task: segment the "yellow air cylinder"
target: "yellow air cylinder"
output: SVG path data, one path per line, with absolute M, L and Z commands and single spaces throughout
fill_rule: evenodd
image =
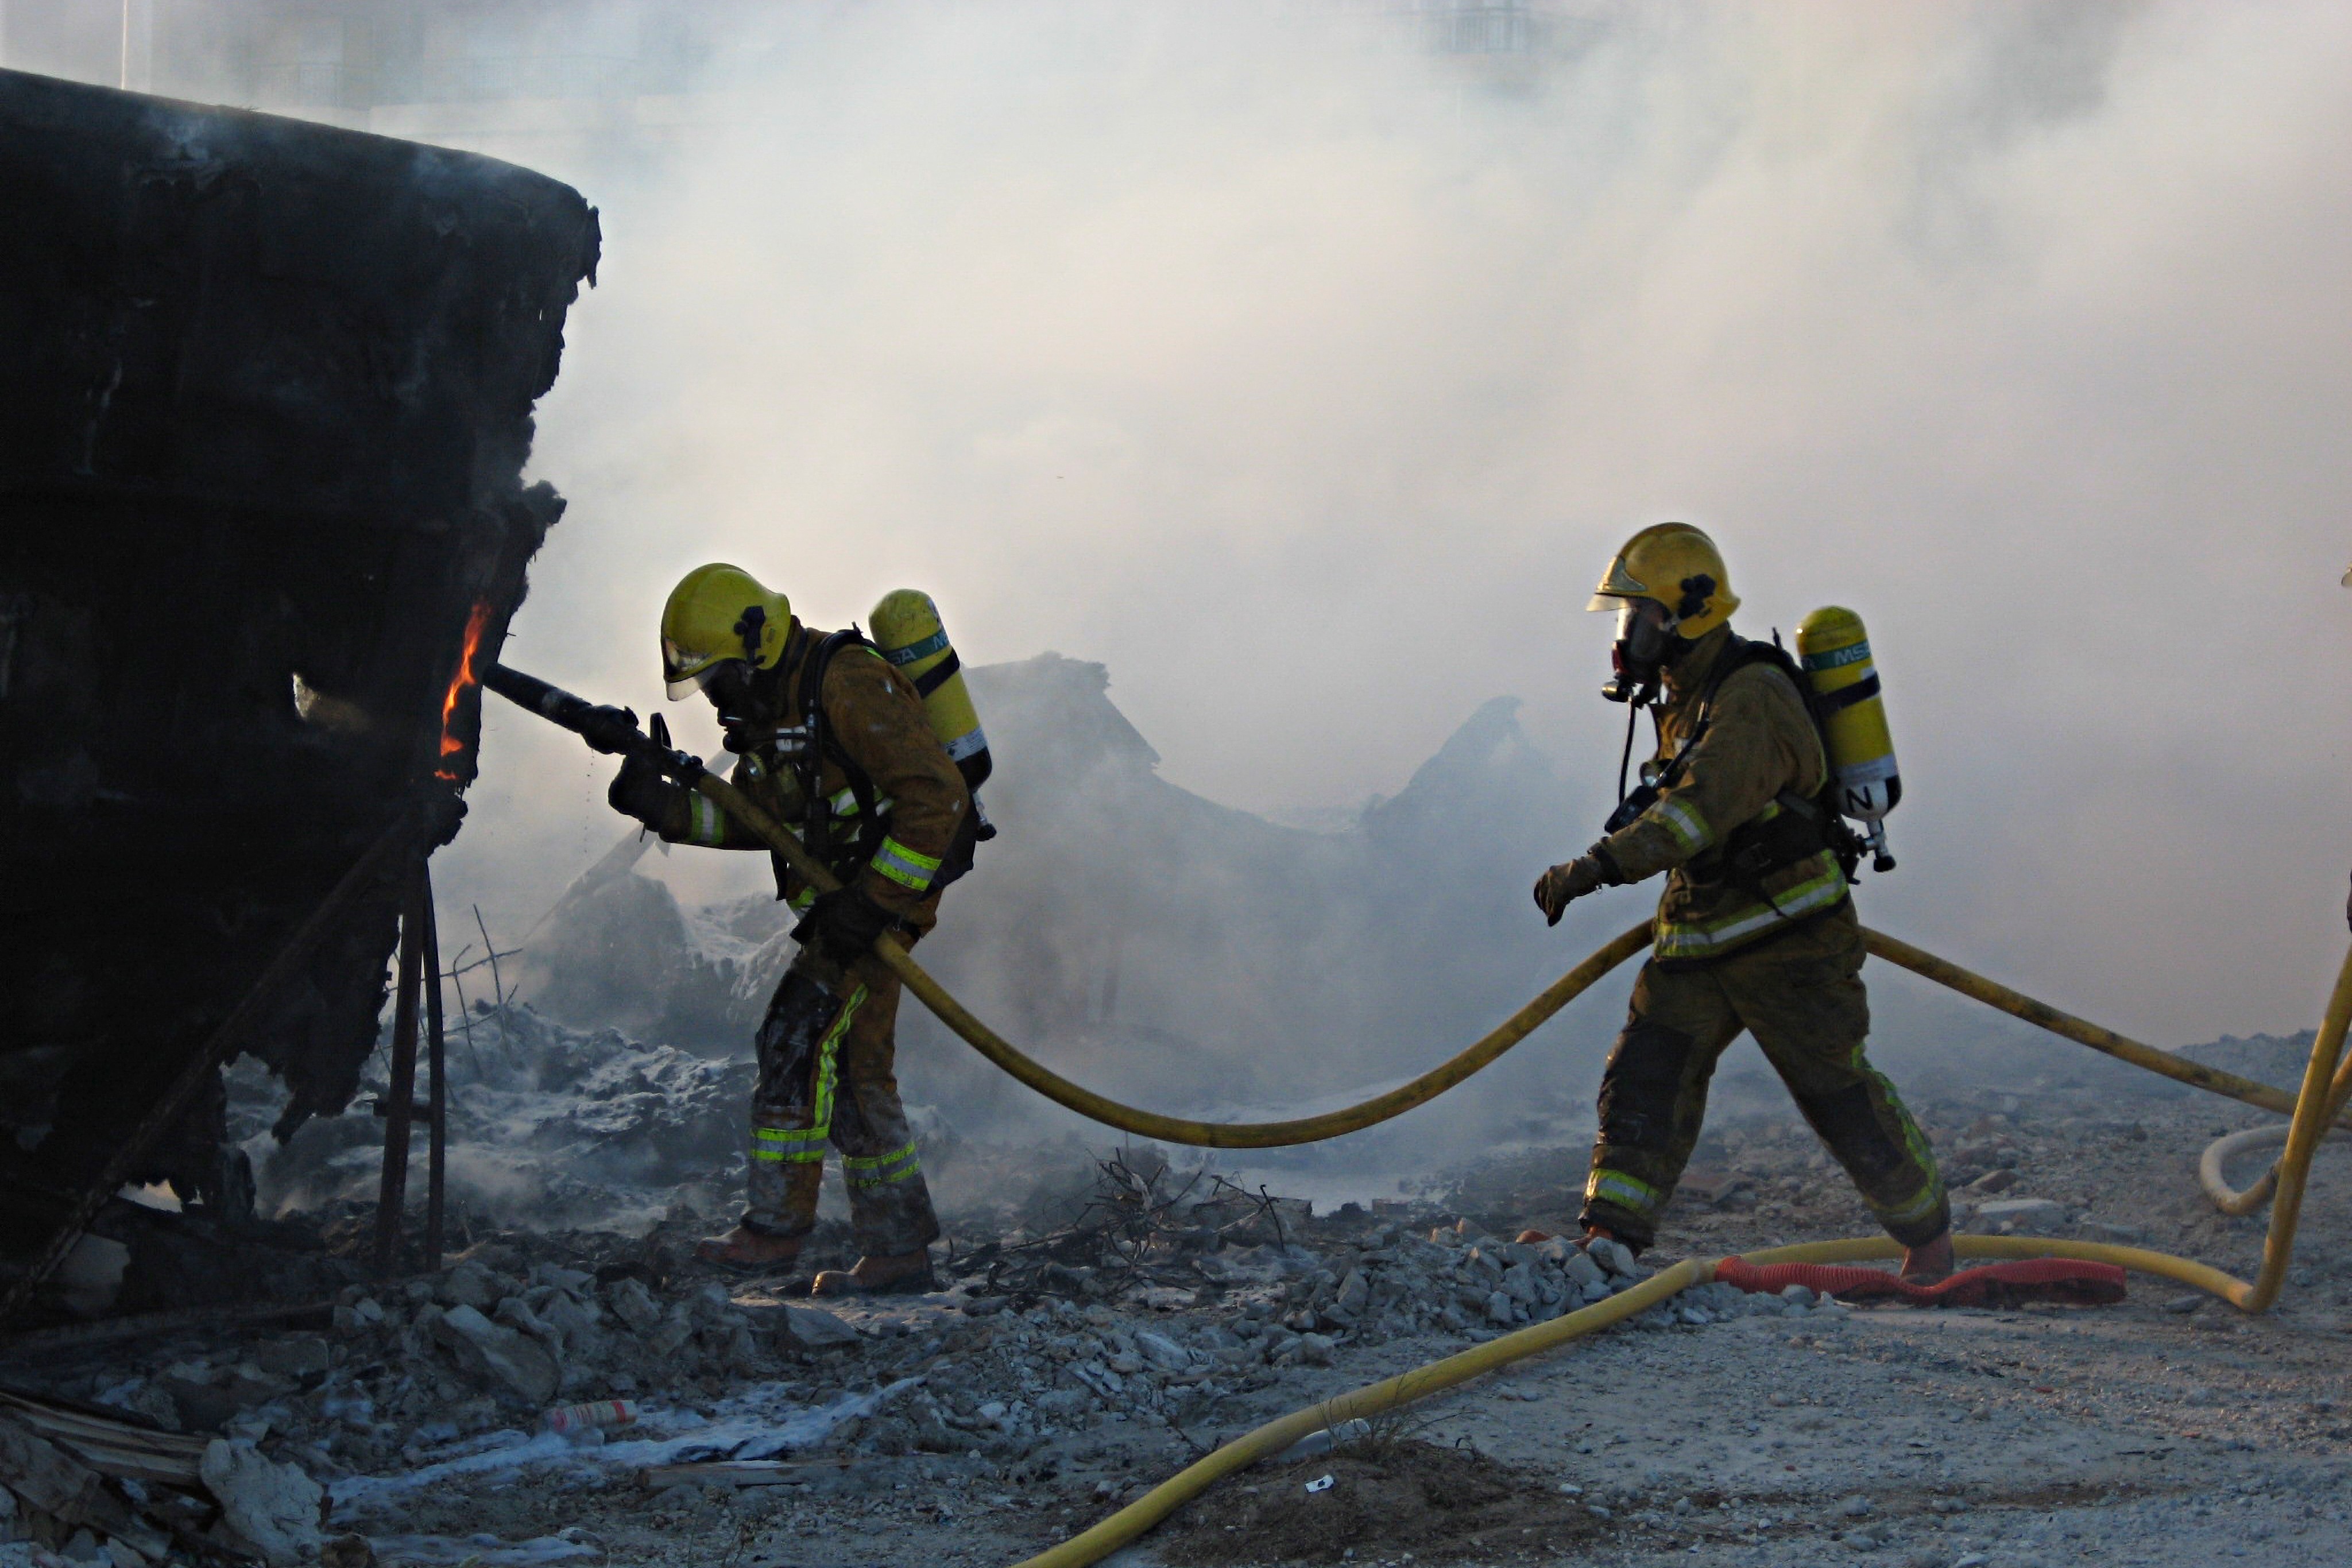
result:
M 918 590 L 903 589 L 888 593 L 874 607 L 870 618 L 874 642 L 884 658 L 908 676 L 923 698 L 931 727 L 964 777 L 968 788 L 976 790 L 991 773 L 992 763 L 988 744 L 958 660 L 932 599 Z
M 1865 824 L 1864 841 L 1873 853 L 1873 868 L 1883 873 L 1896 863 L 1887 849 L 1883 818 L 1900 801 L 1902 789 L 1878 676 L 1864 622 L 1854 612 L 1832 605 L 1814 611 L 1802 621 L 1796 633 L 1797 655 L 1811 685 L 1823 730 L 1837 807 L 1841 814 Z

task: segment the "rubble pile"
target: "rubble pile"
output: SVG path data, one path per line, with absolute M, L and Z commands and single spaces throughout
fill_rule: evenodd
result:
M 1052 1148 L 961 1145 L 950 1164 L 985 1201 L 949 1206 L 939 1291 L 925 1295 L 812 1302 L 805 1273 L 847 1258 L 845 1228 L 824 1220 L 796 1277 L 715 1276 L 690 1261 L 693 1238 L 724 1223 L 719 1186 L 682 1181 L 651 1220 L 561 1229 L 475 1226 L 462 1254 L 436 1274 L 349 1286 L 291 1330 L 189 1327 L 172 1339 L 18 1354 L 0 1380 L 62 1411 L 107 1411 L 142 1437 L 115 1449 L 168 1456 L 178 1482 L 137 1481 L 166 1522 L 120 1518 L 129 1541 L 57 1511 L 66 1492 L 9 1468 L 14 1531 L 89 1563 L 142 1561 L 139 1529 L 265 1545 L 274 1518 L 299 1552 L 326 1552 L 347 1531 L 385 1563 L 704 1561 L 750 1531 L 845 1542 L 876 1529 L 929 1531 L 934 1545 L 981 1520 L 1025 1542 L 1076 1529 L 1209 1448 L 1277 1415 L 1626 1291 L 1647 1276 L 1618 1246 L 1507 1240 L 1525 1217 L 1500 1195 L 1580 1164 L 1580 1150 L 1550 1150 L 1462 1172 L 1441 1200 L 1383 1200 L 1322 1212 L 1139 1146 L 1078 1160 Z M 1682 1291 L 1575 1352 L 1475 1385 L 1446 1419 L 1533 1435 L 1513 1461 L 1589 1489 L 1561 1517 L 1573 1535 L 1644 1530 L 1605 1488 L 1671 1492 L 1605 1410 L 1577 1396 L 1587 1356 L 1615 1357 L 1667 1400 L 1701 1368 L 1741 1357 L 1850 1358 L 1884 1326 L 1806 1291 L 1759 1298 L 1716 1285 Z M 534 1022 L 514 1014 L 512 1059 L 476 1014 L 482 1087 L 467 1124 L 559 1161 L 591 1161 L 599 1125 L 659 1128 L 674 1160 L 691 1163 L 705 1120 L 733 1138 L 726 1065 Z M 2089 1093 L 2039 1111 L 1989 1096 L 1922 1106 L 1953 1172 L 2011 1173 L 2000 1199 L 1963 1193 L 1969 1206 L 2133 1186 L 2092 1181 L 2074 1161 L 2163 1162 L 2205 1110 L 2151 1109 L 2151 1132 Z M 1770 1243 L 1793 1220 L 1809 1235 L 1856 1230 L 1835 1176 L 1814 1171 L 1802 1128 L 1786 1113 L 1777 1124 L 1729 1117 L 1671 1211 L 1657 1257 L 1715 1256 Z M 1432 1415 L 1337 1436 L 1305 1479 L 1343 1471 Z M 1288 1470 L 1273 1465 L 1235 1486 L 1231 1508 L 1255 1507 Z M 664 1197 L 624 1179 L 680 1166 L 614 1167 L 607 1192 Z M 100 1469 L 100 1490 L 132 1507 L 131 1488 Z M 1758 1474 L 1787 1475 L 1775 1448 Z M 2173 1326 L 2204 1320 L 2141 1308 Z M 1546 1205 L 1571 1196 L 1549 1176 Z
M 1261 1190 L 1255 1194 L 1204 1167 L 1179 1180 L 1157 1151 L 1127 1151 L 1098 1163 L 1098 1179 L 1075 1200 L 1042 1186 L 1028 1204 L 1033 1225 L 1021 1225 L 950 1261 L 950 1269 L 968 1276 L 979 1270 L 977 1290 L 1029 1298 L 1056 1294 L 1076 1300 L 1116 1298 L 1139 1286 L 1157 1289 L 1162 1300 L 1190 1303 L 1200 1288 L 1214 1292 L 1227 1270 L 1213 1260 L 1220 1248 L 1284 1244 L 1283 1202 Z M 1066 1223 L 1055 1225 L 1044 1217 L 1068 1206 L 1076 1210 Z M 1292 1231 L 1304 1222 L 1306 1207 L 1293 1204 Z
M 631 1039 L 614 1030 L 579 1030 L 555 1023 L 527 1006 L 483 1003 L 452 1031 L 449 1044 L 451 1189 L 462 1223 L 499 1223 L 528 1218 L 534 1226 L 642 1229 L 668 1208 L 679 1186 L 740 1183 L 742 1120 L 757 1075 L 752 1062 L 713 1060 Z M 268 1213 L 310 1211 L 335 1203 L 372 1200 L 381 1170 L 383 1124 L 369 1113 L 386 1090 L 379 1056 L 354 1108 L 340 1117 L 313 1119 L 280 1146 L 266 1130 L 279 1092 L 257 1071 L 231 1075 L 231 1118 L 256 1160 L 259 1206 Z
M 159 1562 L 257 1557 L 278 1568 L 314 1557 L 323 1542 L 319 1524 L 324 1491 L 299 1465 L 266 1455 L 246 1436 L 192 1437 L 174 1434 L 157 1425 L 39 1398 L 0 1394 L 0 1562 L 45 1565 L 63 1561 L 126 1568 Z
M 1622 1247 L 1498 1241 L 1469 1222 L 1372 1221 L 1355 1205 L 1329 1217 L 1132 1152 L 1104 1163 L 1075 1224 L 951 1248 L 942 1291 L 824 1307 L 792 1298 L 793 1281 L 724 1282 L 680 1266 L 705 1216 L 676 1211 L 641 1236 L 511 1232 L 481 1240 L 439 1274 L 346 1288 L 316 1328 L 225 1342 L 194 1339 L 148 1356 L 91 1351 L 41 1363 L 45 1396 L 72 1400 L 193 1447 L 180 1528 L 284 1562 L 318 1550 L 321 1496 L 332 1526 L 381 1532 L 411 1517 L 436 1481 L 524 1471 L 553 1477 L 548 1500 L 632 1484 L 700 1484 L 713 1465 L 767 1485 L 827 1489 L 849 1472 L 812 1459 L 939 1461 L 974 1475 L 1066 1463 L 1121 1427 L 1213 1425 L 1303 1372 L 1332 1366 L 1346 1349 L 1422 1333 L 1474 1342 L 1604 1299 L 1644 1277 Z M 1640 1314 L 1636 1326 L 1660 1329 L 1760 1312 L 1843 1316 L 1835 1302 L 1748 1297 L 1710 1286 Z M 17 1506 L 37 1538 L 100 1552 L 113 1536 L 49 1515 L 28 1495 Z M 1129 1262 L 1125 1270 L 1064 1261 L 1082 1237 Z M 561 1547 L 564 1509 L 552 1500 L 525 1523 Z M 609 1056 L 588 1063 L 577 1082 L 628 1082 Z M 130 1550 L 149 1562 L 162 1540 L 131 1532 Z M 648 1051 L 656 1076 L 676 1064 Z

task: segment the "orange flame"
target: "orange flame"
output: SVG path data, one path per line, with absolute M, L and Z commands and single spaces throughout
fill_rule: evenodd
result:
M 487 627 L 491 607 L 485 601 L 473 606 L 465 631 L 461 656 L 445 695 L 440 755 L 446 758 L 463 753 L 465 744 L 452 732 L 459 703 L 466 691 L 479 683 L 473 667 Z M 438 778 L 454 783 L 459 779 L 455 766 L 445 766 L 436 772 Z

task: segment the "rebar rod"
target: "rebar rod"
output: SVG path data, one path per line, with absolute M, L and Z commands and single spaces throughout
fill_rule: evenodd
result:
M 415 1090 L 424 924 L 417 912 L 425 883 L 420 866 L 410 877 L 401 924 L 394 1019 L 389 1062 L 389 1089 L 383 1103 L 386 1122 L 375 1236 L 375 1273 L 389 1278 L 396 1266 L 406 1194 Z

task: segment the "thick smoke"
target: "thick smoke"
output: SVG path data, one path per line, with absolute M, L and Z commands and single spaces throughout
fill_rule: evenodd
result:
M 655 706 L 654 622 L 667 587 L 697 561 L 730 559 L 785 586 L 814 624 L 843 624 L 900 583 L 932 591 L 972 664 L 1060 652 L 1101 663 L 1168 780 L 1244 808 L 1338 806 L 1391 794 L 1490 697 L 1517 695 L 1579 811 L 1606 795 L 1621 716 L 1596 698 L 1608 632 L 1581 604 L 1611 548 L 1641 523 L 1682 517 L 1716 532 L 1759 635 L 1831 601 L 1862 612 L 1877 643 L 1907 789 L 1891 826 L 1902 869 L 1862 889 L 1866 919 L 2077 1010 L 2165 1043 L 2310 1022 L 2343 933 L 2346 685 L 2347 462 L 2352 16 L 2335 5 L 2080 5 L 2053 1 L 1929 7 L 1588 5 L 1558 14 L 1557 55 L 1511 86 L 1409 47 L 1365 5 L 886 5 L 746 11 L 666 128 L 590 138 L 474 132 L 470 143 L 573 180 L 604 210 L 607 257 L 541 415 L 537 469 L 572 497 L 506 656 L 575 689 Z M 519 931 L 616 837 L 600 798 L 609 766 L 520 716 L 492 712 L 471 825 L 443 865 L 444 888 Z M 1523 884 L 1590 836 L 1578 819 L 1480 915 L 1430 937 L 1472 947 L 1532 915 Z M 1581 904 L 1551 937 L 1559 967 L 1640 915 L 1643 894 Z M 759 867 L 684 851 L 664 862 L 688 899 L 757 889 Z M 1881 1014 L 1923 1050 L 1957 1014 L 1884 975 Z M 1420 1065 L 1520 1001 L 1529 986 L 1472 1009 L 1392 1066 Z M 1107 883 L 1166 884 L 1181 872 L 1139 853 L 1092 869 Z M 1346 988 L 1345 955 L 1321 947 L 1322 984 Z
M 746 559 L 788 581 L 820 623 L 847 619 L 901 580 L 930 586 L 979 660 L 1052 648 L 1103 660 L 1171 779 L 1243 805 L 1345 800 L 1394 789 L 1486 697 L 1514 692 L 1575 768 L 1607 774 L 1613 717 L 1592 696 L 1606 632 L 1577 612 L 1607 550 L 1635 524 L 1684 516 L 1719 534 L 1759 632 L 1831 600 L 1861 609 L 1876 633 L 1910 793 L 1893 827 L 1904 867 L 1864 891 L 1869 917 L 2115 1023 L 2168 1041 L 2308 1021 L 2340 935 L 2343 695 L 2347 371 L 2347 18 L 2333 7 L 1983 7 L 1605 11 L 1587 47 L 1529 97 L 1488 97 L 1326 8 L 860 9 L 744 53 L 767 111 L 685 143 L 654 184 L 605 188 L 613 256 L 544 422 L 541 465 L 579 499 L 515 654 L 642 693 L 645 629 L 677 570 L 709 555 Z M 1563 954 L 1630 916 L 1625 894 L 1568 924 Z

